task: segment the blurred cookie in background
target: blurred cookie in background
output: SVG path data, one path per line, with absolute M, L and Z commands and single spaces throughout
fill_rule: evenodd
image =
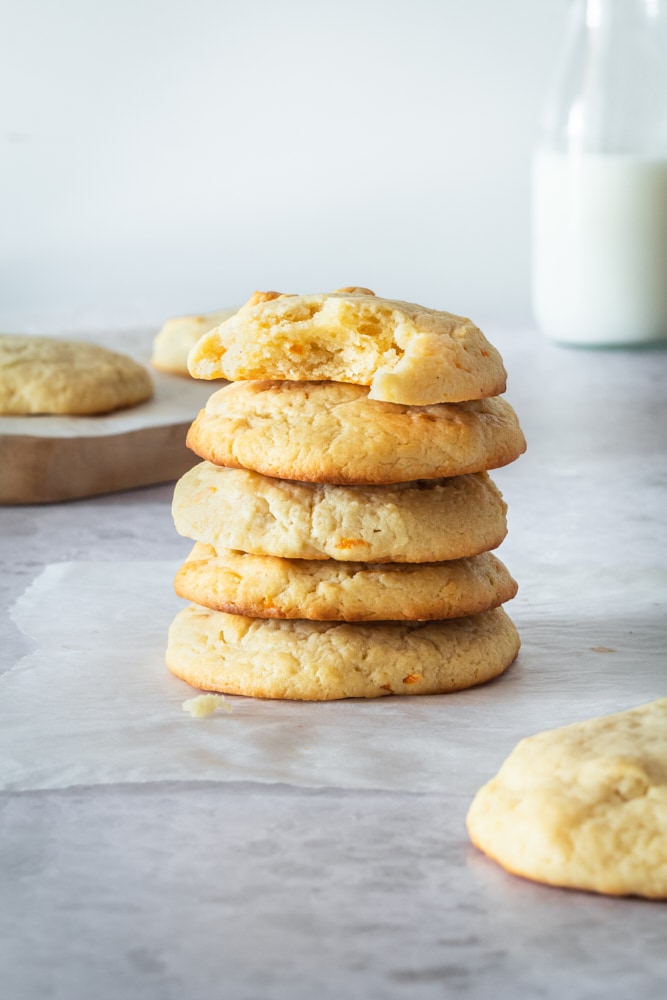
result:
M 127 354 L 112 351 L 95 343 L 24 334 L 0 334 L 0 413 L 8 415 L 33 415 L 44 414 L 73 416 L 103 414 L 142 403 L 153 396 L 153 384 L 149 373 L 145 367 Z
M 238 306 L 195 315 L 188 315 L 169 318 L 163 325 L 154 339 L 151 360 L 151 364 L 160 371 L 190 377 L 187 362 L 189 352 L 199 338 L 229 318 L 236 314 Z

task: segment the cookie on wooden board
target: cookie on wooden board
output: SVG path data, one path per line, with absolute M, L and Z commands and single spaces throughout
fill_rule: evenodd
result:
M 238 307 L 232 307 L 206 313 L 173 317 L 167 319 L 158 332 L 153 341 L 151 363 L 157 370 L 189 377 L 187 363 L 188 353 L 202 336 L 236 313 Z
M 32 335 L 0 334 L 0 413 L 11 415 L 49 414 L 54 415 L 92 415 L 106 413 L 138 404 L 151 398 L 153 394 L 152 379 L 144 366 L 124 353 L 115 352 L 95 343 Z

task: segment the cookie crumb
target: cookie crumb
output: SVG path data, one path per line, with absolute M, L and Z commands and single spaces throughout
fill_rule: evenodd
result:
M 192 717 L 197 718 L 202 718 L 212 714 L 219 710 L 229 713 L 233 711 L 232 705 L 228 703 L 223 695 L 209 693 L 199 695 L 191 699 L 186 700 L 182 705 L 183 711 L 189 712 Z

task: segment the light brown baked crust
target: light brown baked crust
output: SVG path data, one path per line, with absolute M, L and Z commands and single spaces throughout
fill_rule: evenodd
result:
M 461 475 L 501 467 L 517 459 L 525 450 L 525 441 L 513 408 L 501 397 L 455 404 L 437 404 L 426 407 L 407 406 L 368 399 L 367 387 L 332 382 L 250 381 L 231 383 L 213 394 L 188 431 L 187 444 L 198 456 L 221 466 L 252 469 L 268 476 L 304 481 L 347 484 L 377 484 Z
M 477 793 L 468 813 L 467 827 L 474 844 L 512 873 L 543 883 L 614 895 L 634 895 L 667 899 L 667 697 L 620 713 L 582 721 L 521 740 L 494 777 Z
M 129 356 L 86 341 L 71 341 L 42 336 L 0 334 L 0 413 L 12 415 L 47 414 L 70 415 L 86 415 L 101 414 L 132 406 L 150 399 L 153 393 L 153 385 L 148 371 L 138 362 Z
M 507 602 L 516 595 L 517 585 L 502 562 L 489 552 L 467 559 L 433 563 L 356 563 L 327 560 L 286 559 L 273 556 L 261 556 L 225 549 L 218 552 L 211 546 L 197 543 L 175 576 L 175 590 L 178 595 L 196 604 L 227 613 L 255 617 L 300 618 L 314 620 L 361 621 L 415 621 L 453 618 L 476 614 Z
M 503 393 L 506 386 L 506 373 L 499 353 L 469 319 L 410 303 L 376 297 L 365 288 L 313 295 L 278 295 L 262 302 L 254 298 L 234 316 L 202 337 L 190 352 L 187 368 L 195 378 L 210 379 L 222 377 L 231 381 L 273 379 L 298 381 L 319 380 L 346 382 L 370 386 L 369 398 L 411 405 L 423 405 L 486 398 Z
M 442 694 L 481 684 L 501 674 L 515 659 L 520 645 L 515 626 L 501 607 L 472 617 L 425 623 L 329 623 L 299 620 L 258 619 L 226 614 L 192 605 L 180 612 L 170 626 L 166 659 L 169 670 L 195 688 L 260 698 L 319 701 L 349 698 L 374 698 L 391 694 L 406 695 Z
M 171 512 L 178 533 L 217 548 L 239 549 L 251 553 L 303 559 L 332 559 L 357 562 L 434 562 L 471 556 L 497 547 L 506 535 L 506 503 L 487 473 L 380 486 L 346 486 L 288 481 L 267 477 L 251 471 L 223 468 L 204 461 L 187 472 L 176 484 Z

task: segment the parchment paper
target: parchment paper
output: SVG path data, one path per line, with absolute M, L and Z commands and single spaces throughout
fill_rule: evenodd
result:
M 490 778 L 521 736 L 587 717 L 621 710 L 667 694 L 667 665 L 665 661 L 665 601 L 667 574 L 656 567 L 510 566 L 521 586 L 519 597 L 506 608 L 519 628 L 523 644 L 519 659 L 503 676 L 490 684 L 452 695 L 315 703 L 268 701 L 231 697 L 233 711 L 195 720 L 181 709 L 194 690 L 168 673 L 163 658 L 169 622 L 183 605 L 171 588 L 177 565 L 170 562 L 92 563 L 51 564 L 17 602 L 11 613 L 18 627 L 35 640 L 35 650 L 0 677 L 0 788 L 22 790 L 123 782 L 172 781 L 223 781 L 284 782 L 299 786 L 461 792 Z

